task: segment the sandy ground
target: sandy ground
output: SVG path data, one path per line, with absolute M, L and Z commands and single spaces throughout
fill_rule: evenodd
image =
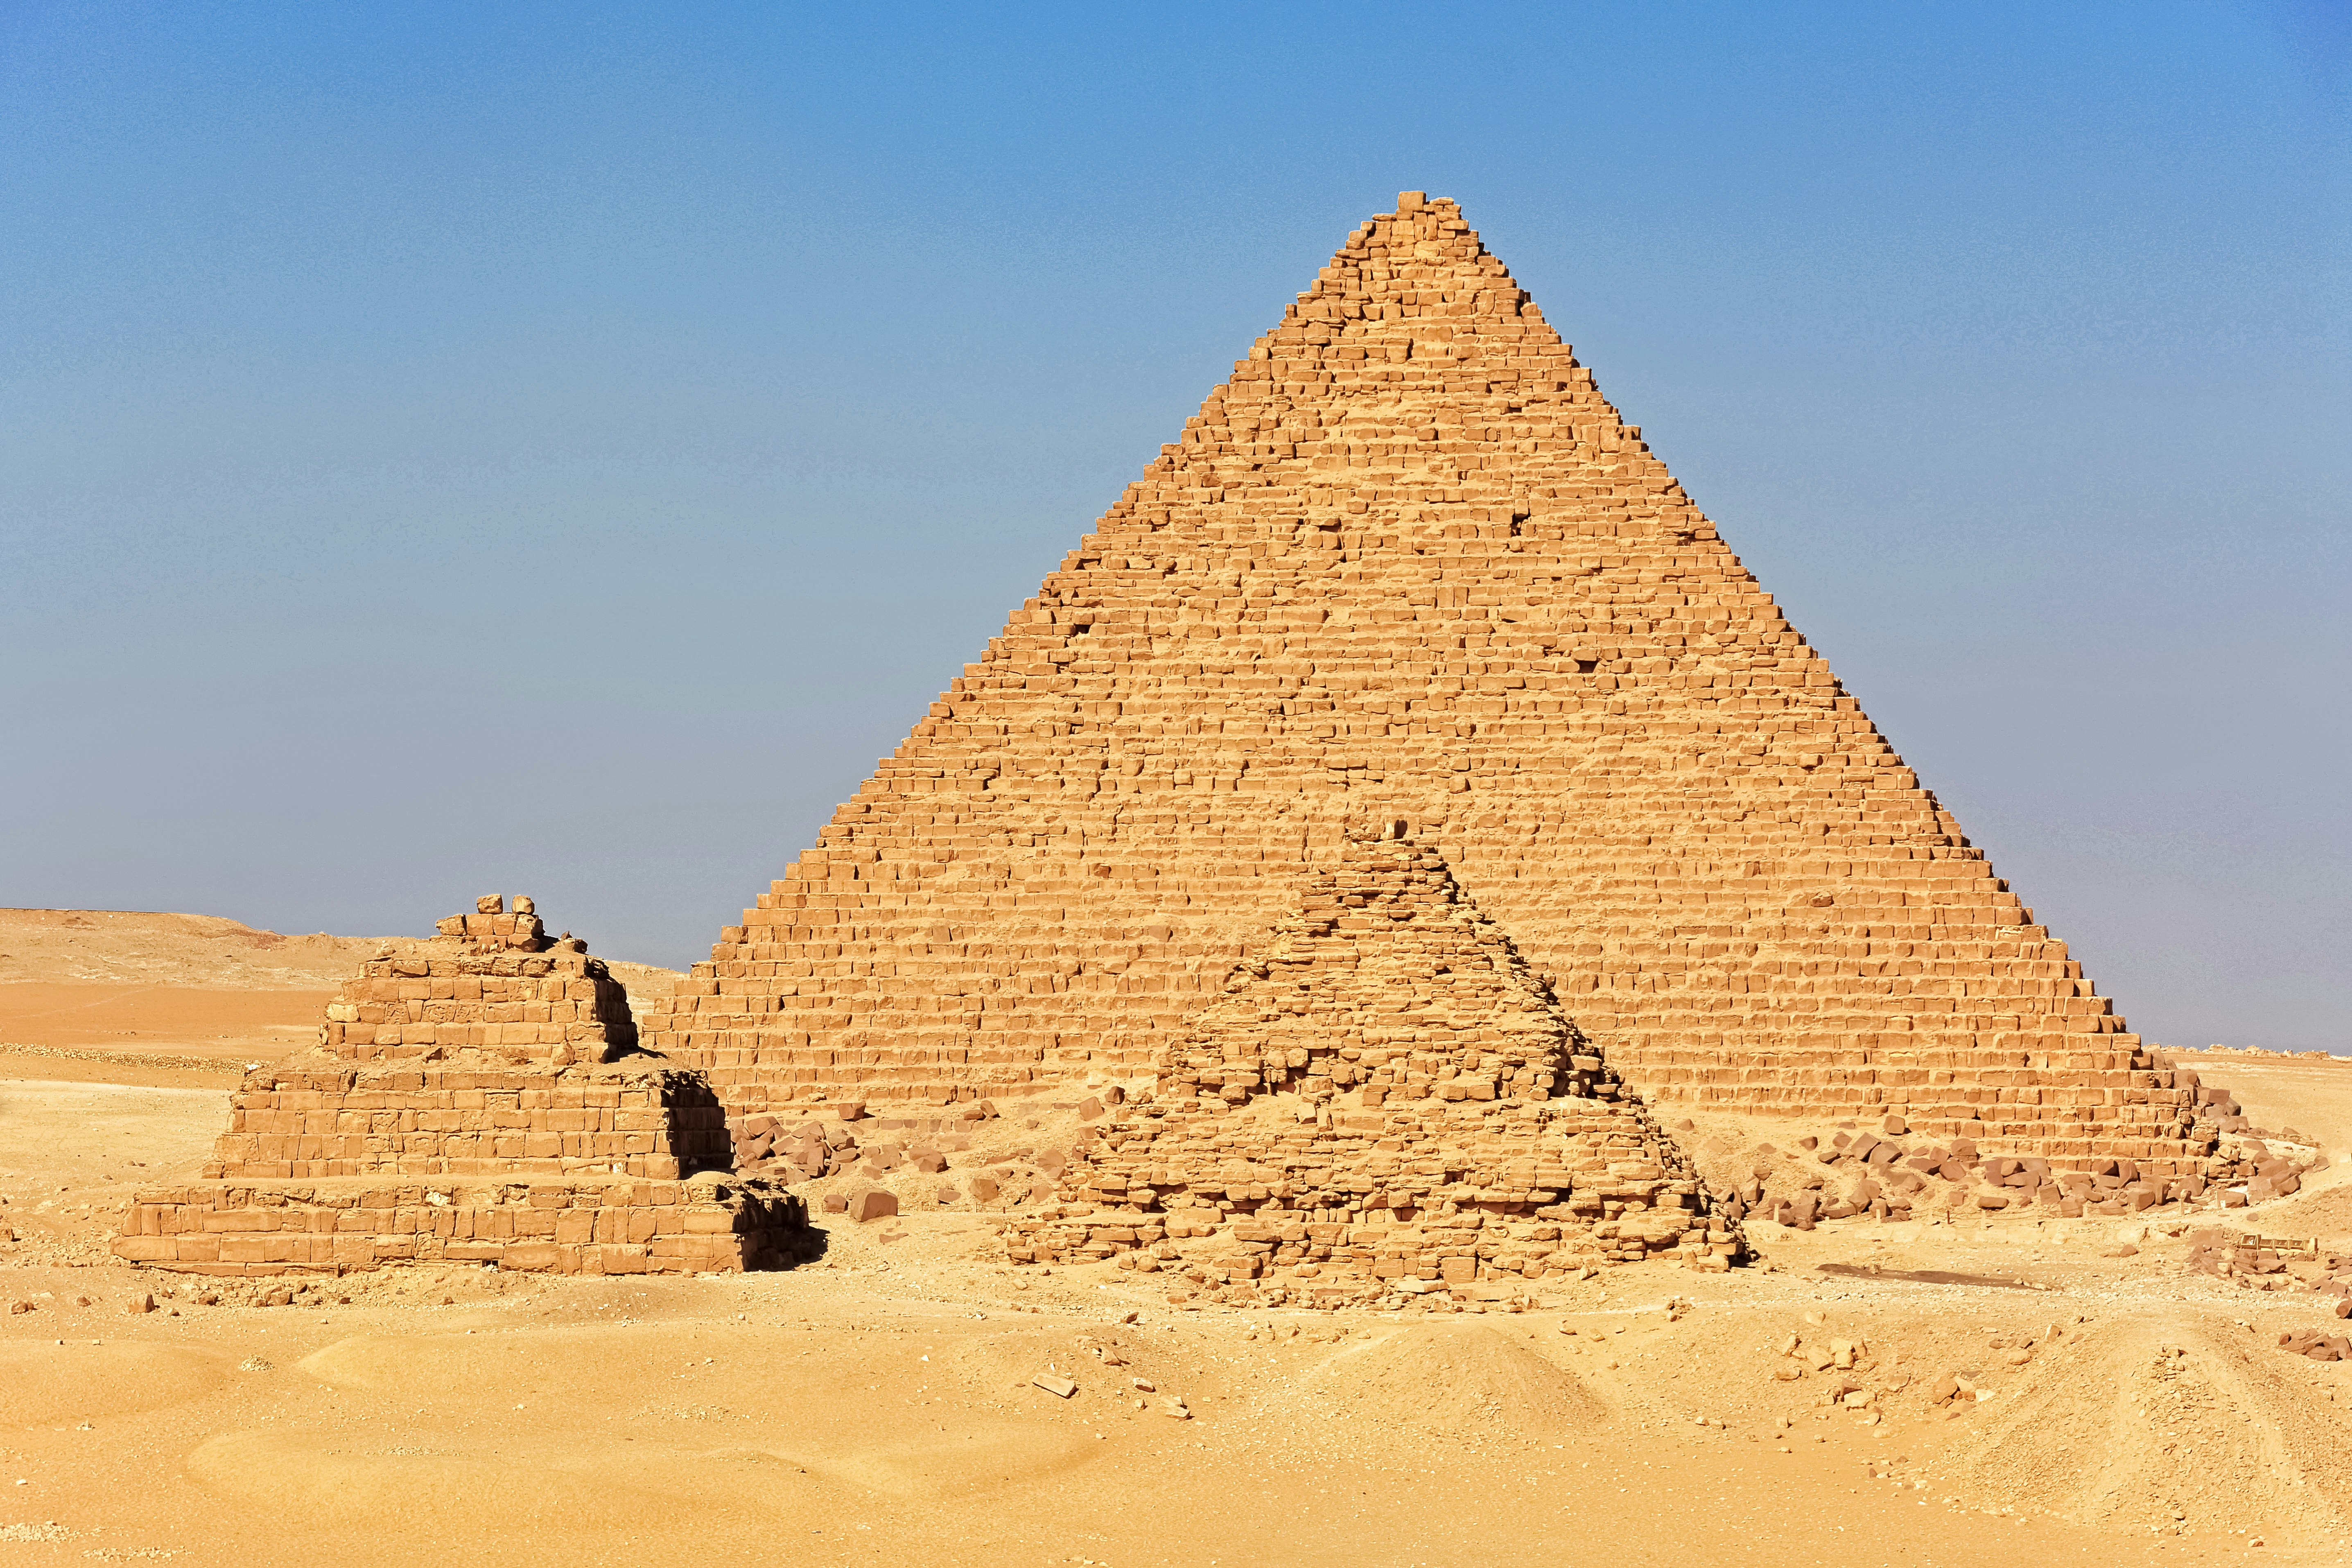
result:
M 824 1261 L 784 1275 L 603 1281 L 424 1268 L 317 1282 L 287 1305 L 261 1306 L 262 1291 L 122 1266 L 103 1245 L 132 1184 L 195 1169 L 224 1123 L 226 1087 L 72 1081 L 25 1074 L 0 1082 L 0 1563 L 394 1563 L 488 1554 L 505 1563 L 857 1563 L 1174 1564 L 1769 1563 L 1829 1564 L 2339 1563 L 2352 1556 L 2352 1367 L 2280 1352 L 2277 1333 L 2327 1323 L 2325 1299 L 2184 1274 L 2186 1216 L 1825 1224 L 1810 1234 L 1751 1226 L 1763 1262 L 1722 1277 L 1643 1264 L 1509 1303 L 1499 1290 L 1447 1312 L 1192 1310 L 1109 1265 L 1042 1272 L 998 1264 L 986 1215 L 923 1212 L 863 1227 L 829 1218 Z M 2352 1065 L 2221 1057 L 2199 1064 L 2232 1085 L 2266 1124 L 2291 1123 L 2336 1152 L 2352 1139 Z M 2295 1196 L 2230 1217 L 2265 1235 L 2352 1235 L 2352 1163 L 2339 1158 Z M 200 1003 L 176 1026 L 159 1003 L 134 1016 L 194 1042 L 226 1016 Z M 1836 1339 L 1860 1346 L 1852 1374 L 1813 1364 Z M 1982 1397 L 1932 1401 L 1946 1373 L 1967 1375 Z M 1034 1386 L 1040 1373 L 1073 1378 L 1069 1399 Z M 1851 1382 L 1867 1404 L 1823 1403 Z
M 2352 1074 L 2352 1062 L 2343 1058 L 2235 1052 L 2199 1053 L 2173 1052 L 2174 1058 L 2218 1082 L 2227 1083 L 2256 1123 L 2284 1132 L 2301 1132 L 2323 1148 L 2334 1165 L 2352 1162 L 2352 1100 L 2339 1092 L 2344 1079 Z
M 322 1010 L 334 990 L 234 990 L 176 984 L 0 983 L 0 1079 L 33 1077 L 168 1084 L 233 1083 L 248 1063 L 271 1063 L 315 1040 Z

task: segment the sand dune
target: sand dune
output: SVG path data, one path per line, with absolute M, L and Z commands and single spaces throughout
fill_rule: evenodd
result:
M 68 1354 L 51 1353 L 60 1348 L 47 1342 L 0 1343 L 0 1429 L 39 1426 L 103 1415 L 115 1418 L 189 1404 L 215 1392 L 235 1376 L 235 1363 L 226 1352 L 215 1348 L 133 1342 L 74 1344 Z M 93 1401 L 93 1390 L 105 1390 L 102 1405 Z
M 1481 1323 L 1397 1329 L 1343 1348 L 1321 1363 L 1304 1381 L 1304 1397 L 1323 1402 L 1326 1414 L 1337 1420 L 1452 1436 L 1508 1436 L 1538 1441 L 1580 1440 L 1606 1423 L 1606 1407 L 1565 1370 L 1527 1345 Z
M 2096 1325 L 2047 1351 L 2036 1375 L 2017 1378 L 2014 1394 L 1975 1418 L 1939 1460 L 1938 1470 L 1953 1485 L 2007 1495 L 2016 1502 L 2086 1524 L 2121 1526 L 2173 1516 L 2208 1523 L 2254 1518 L 2325 1532 L 2343 1526 L 2346 1476 L 2333 1450 L 2343 1440 L 2342 1415 L 2326 1396 L 2339 1380 L 2300 1365 L 2247 1331 L 2193 1311 L 2153 1312 Z

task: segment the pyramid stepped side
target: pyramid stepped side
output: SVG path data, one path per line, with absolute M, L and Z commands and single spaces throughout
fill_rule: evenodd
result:
M 204 1172 L 208 1178 L 375 1175 L 517 1175 L 614 1174 L 677 1180 L 698 1171 L 729 1168 L 730 1143 L 720 1101 L 698 1074 L 645 1061 L 543 1069 L 478 1060 L 358 1071 L 309 1058 L 249 1075 L 231 1097 L 231 1123 Z
M 1496 927 L 1463 898 L 1436 852 L 1406 842 L 1348 843 L 1338 866 L 1311 877 L 1297 913 L 1245 960 L 1170 1054 L 1152 1095 L 1128 1109 L 1066 1176 L 1056 1202 L 1010 1227 L 1010 1254 L 1020 1262 L 1089 1262 L 1108 1258 L 1225 1293 L 1237 1289 L 1336 1305 L 1405 1289 L 1529 1279 L 1665 1253 L 1721 1268 L 1740 1249 L 1737 1228 L 1706 1206 L 1678 1151 L 1652 1125 Z
M 1571 1027 L 1510 941 L 1463 894 L 1437 851 L 1405 840 L 1344 841 L 1339 864 L 1311 876 L 1296 912 L 1232 973 L 1223 994 L 1198 1011 L 1158 1072 L 1158 1093 L 1241 1106 L 1265 1091 L 1300 1092 L 1318 1104 L 1353 1088 L 1366 1106 L 1378 1108 L 1388 1099 L 1485 1102 L 1568 1093 L 1614 1099 L 1619 1091 L 1593 1047 L 1575 1047 Z
M 1408 199 L 1365 224 L 913 731 L 647 1024 L 662 1050 L 706 1068 L 738 1118 L 847 1097 L 908 1109 L 1073 1089 L 1081 1074 L 1139 1075 L 1244 949 L 1255 920 L 1356 821 L 1401 816 L 1434 843 L 1632 1080 L 1655 1098 L 1820 1116 L 1896 1110 L 1926 1132 L 2074 1163 L 2105 1154 L 2187 1168 L 2211 1145 L 2189 1100 L 1884 740 L 1450 202 Z
M 231 1099 L 231 1121 L 200 1182 L 138 1192 L 113 1250 L 131 1260 L 213 1275 L 343 1270 L 401 1261 L 487 1261 L 507 1268 L 597 1273 L 728 1269 L 786 1262 L 808 1248 L 804 1207 L 772 1184 L 684 1179 L 727 1166 L 730 1146 L 722 1107 L 698 1074 L 628 1053 L 637 1036 L 624 991 L 579 941 L 548 939 L 526 900 L 511 914 L 486 898 L 474 915 L 453 917 L 418 954 L 371 961 L 340 990 L 312 1052 L 248 1075 Z
M 535 912 L 478 911 L 441 921 L 433 946 L 421 955 L 372 960 L 343 984 L 327 1013 L 320 1046 L 330 1055 L 354 1061 L 387 1063 L 467 1049 L 502 1055 L 511 1060 L 556 1064 L 606 1061 L 635 1047 L 638 1035 L 625 989 L 576 938 L 550 939 Z

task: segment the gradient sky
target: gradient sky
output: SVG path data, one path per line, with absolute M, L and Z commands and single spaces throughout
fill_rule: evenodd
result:
M 964 7 L 0 4 L 0 904 L 202 910 L 282 930 L 420 933 L 483 890 L 523 891 L 606 955 L 686 963 L 792 858 L 1360 221 L 1410 187 L 1453 197 L 1907 759 L 2141 1032 L 2168 1043 L 2352 1048 L 2351 546 L 2352 15 L 2341 5 Z

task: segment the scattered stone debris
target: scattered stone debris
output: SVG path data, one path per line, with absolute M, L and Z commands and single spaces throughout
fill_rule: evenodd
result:
M 2315 1238 L 2285 1238 L 2235 1232 L 2219 1225 L 2189 1230 L 2190 1250 L 2185 1266 L 2189 1270 L 2234 1281 L 2241 1287 L 2266 1291 L 2302 1290 L 2334 1296 L 2341 1316 L 2352 1316 L 2352 1254 L 2329 1250 Z
M 54 1542 L 69 1539 L 75 1532 L 52 1521 L 37 1522 L 15 1522 L 0 1526 L 0 1542 Z
M 2330 1334 L 2317 1329 L 2281 1332 L 2278 1339 L 2279 1346 L 2290 1353 L 2304 1356 L 2315 1361 L 2334 1362 L 2352 1360 L 2352 1336 Z

